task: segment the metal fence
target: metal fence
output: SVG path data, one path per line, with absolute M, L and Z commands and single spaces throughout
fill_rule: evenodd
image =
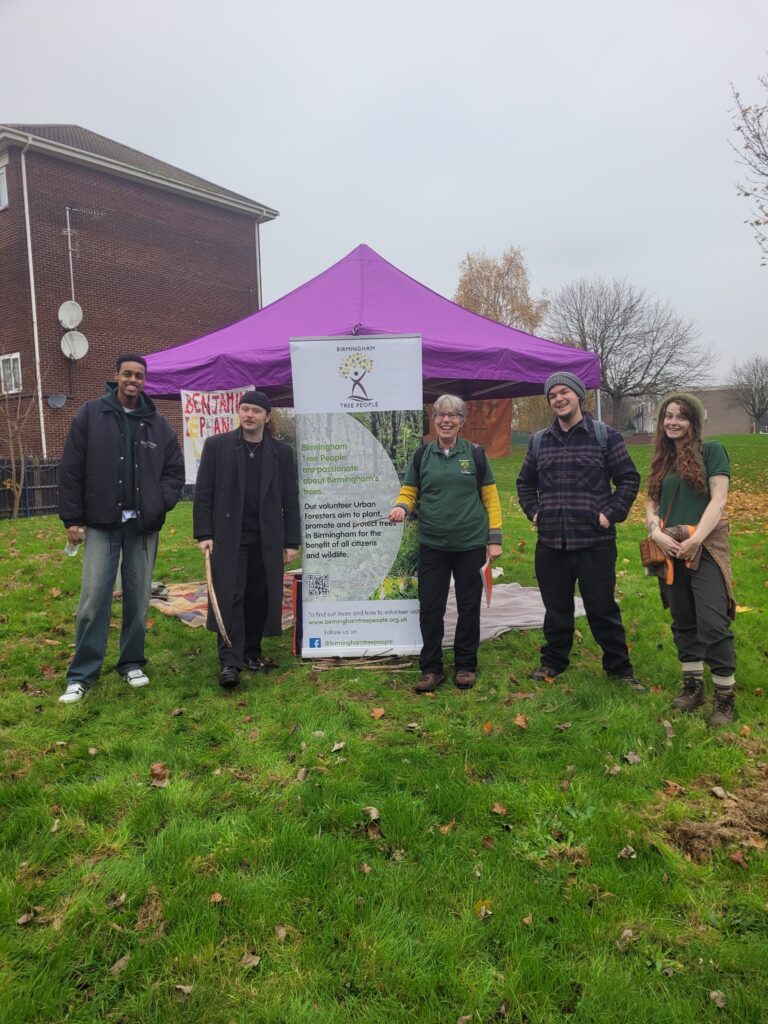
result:
M 28 459 L 25 471 L 23 488 L 19 508 L 19 517 L 25 517 L 54 514 L 58 511 L 59 459 L 44 459 L 40 456 Z M 11 464 L 9 459 L 0 459 L 0 520 L 10 518 L 13 510 L 13 493 L 8 485 L 11 479 Z M 194 496 L 194 485 L 185 485 L 181 500 L 192 500 Z
M 58 498 L 58 479 L 59 459 L 45 459 L 41 457 L 34 457 L 27 460 L 19 509 L 19 516 L 26 517 L 51 514 L 57 512 Z M 13 493 L 9 485 L 11 480 L 11 462 L 7 459 L 0 459 L 0 519 L 10 518 L 13 510 Z

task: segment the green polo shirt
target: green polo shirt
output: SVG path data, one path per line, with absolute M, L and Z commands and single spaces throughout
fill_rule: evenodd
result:
M 419 476 L 414 470 L 413 459 L 408 463 L 404 484 L 418 488 L 419 518 L 419 540 L 424 545 L 441 550 L 462 551 L 485 546 L 488 541 L 489 520 L 478 489 L 475 463 L 471 442 L 459 437 L 455 448 L 448 455 L 442 454 L 436 441 L 431 442 L 425 450 L 421 463 Z M 494 484 L 495 480 L 489 461 L 486 459 L 486 470 L 482 486 Z
M 665 526 L 686 525 L 697 526 L 710 500 L 709 488 L 702 494 L 695 493 L 684 480 L 680 481 L 679 489 L 675 492 L 679 477 L 674 472 L 667 475 L 662 482 L 661 497 L 658 514 L 664 519 Z M 708 441 L 703 444 L 703 458 L 707 482 L 712 476 L 730 476 L 729 457 L 723 445 L 717 441 Z

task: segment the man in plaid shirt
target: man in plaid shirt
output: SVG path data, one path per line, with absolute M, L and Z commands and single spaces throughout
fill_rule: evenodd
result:
M 571 372 L 554 373 L 546 382 L 545 393 L 556 417 L 551 426 L 542 432 L 537 446 L 532 439 L 516 482 L 520 506 L 539 531 L 534 565 L 545 609 L 544 634 L 540 667 L 531 674 L 538 679 L 553 677 L 567 670 L 574 633 L 574 594 L 577 581 L 591 631 L 602 650 L 604 671 L 639 692 L 645 689 L 634 677 L 620 610 L 614 596 L 617 554 L 615 524 L 625 520 L 638 491 L 640 478 L 618 430 L 603 426 L 606 435 L 602 441 L 596 433 L 593 418 L 581 407 L 587 393 L 583 382 Z

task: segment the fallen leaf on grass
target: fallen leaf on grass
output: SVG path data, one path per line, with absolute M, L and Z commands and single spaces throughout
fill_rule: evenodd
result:
M 223 902 L 223 895 L 219 892 L 214 892 L 210 897 L 209 902 L 215 904 L 219 904 Z
M 29 923 L 34 919 L 35 915 L 34 911 L 30 911 L 25 913 L 18 918 L 16 922 L 18 926 L 23 926 Z
M 370 873 L 372 870 L 371 866 L 367 862 L 363 862 L 359 867 L 360 872 L 366 875 Z
M 317 738 L 323 738 L 325 735 L 324 731 L 320 730 L 315 730 L 312 735 Z
M 371 822 L 374 822 L 380 820 L 380 813 L 375 806 L 367 806 L 362 808 L 363 813 L 365 813 Z
M 738 850 L 730 855 L 729 859 L 735 864 L 745 870 L 749 870 L 749 862 L 741 851 Z
M 169 784 L 169 770 L 164 762 L 158 762 L 151 765 L 150 769 L 151 779 L 150 785 L 156 788 L 166 788 Z
M 369 822 L 366 827 L 366 834 L 369 839 L 374 840 L 380 839 L 382 834 L 378 822 Z
M 420 723 L 413 721 L 415 722 L 410 722 L 405 725 L 404 729 L 408 732 L 418 732 L 420 729 Z
M 484 848 L 488 849 L 492 848 L 495 844 L 495 838 L 489 835 L 485 835 L 481 840 L 481 844 Z
M 172 709 L 170 713 L 170 717 L 178 717 L 184 715 L 186 712 L 186 708 L 182 707 Z
M 23 693 L 30 696 L 47 696 L 50 691 L 37 687 L 32 687 L 26 681 L 21 684 L 19 689 Z
M 55 598 L 60 597 L 62 593 L 61 589 L 57 587 L 52 587 L 50 591 L 51 596 Z
M 530 927 L 533 923 L 533 917 L 532 913 L 525 916 L 522 920 L 523 926 Z
M 342 741 L 334 743 L 331 749 L 331 753 L 337 753 L 345 748 L 345 742 Z
M 91 746 L 88 749 L 88 754 L 91 756 L 96 756 L 99 752 L 97 747 Z
M 637 857 L 636 851 L 634 849 L 631 845 L 626 845 L 620 850 L 618 854 L 618 858 L 623 859 L 636 859 Z
M 635 751 L 630 751 L 623 755 L 623 760 L 629 764 L 634 765 L 642 763 L 642 758 Z
M 505 999 L 496 1010 L 494 1015 L 490 1020 L 507 1020 L 509 1013 L 509 1001 Z
M 128 953 L 116 961 L 109 969 L 109 974 L 116 975 L 122 972 L 131 958 L 131 954 Z
M 493 915 L 492 902 L 491 900 L 486 899 L 476 901 L 474 905 L 474 912 L 481 920 L 489 917 Z
M 665 784 L 665 788 L 663 791 L 663 795 L 668 796 L 677 796 L 684 792 L 684 788 L 679 784 L 671 780 L 664 780 Z
M 308 771 L 306 767 L 301 767 L 298 771 L 296 775 L 296 782 L 304 782 L 307 777 Z
M 725 1008 L 726 1004 L 726 1000 L 724 994 L 718 990 L 713 990 L 709 992 L 709 997 L 713 1004 L 719 1008 Z
M 461 1015 L 457 1020 L 456 1024 L 470 1024 L 471 1020 L 472 1020 L 471 1015 Z
M 61 646 L 61 641 L 48 638 L 43 638 L 42 641 L 43 644 L 51 646 Z
M 46 679 L 53 679 L 58 677 L 59 673 L 58 669 L 50 665 L 43 665 L 40 669 L 40 674 Z
M 241 966 L 249 968 L 258 966 L 262 959 L 260 955 L 249 953 L 245 953 L 239 962 Z
M 60 818 L 55 818 L 52 824 L 50 831 L 52 833 L 57 833 L 59 829 L 60 822 Z
M 259 740 L 260 736 L 260 731 L 258 728 L 254 728 L 249 734 L 249 739 L 251 742 L 255 742 Z
M 193 989 L 192 985 L 175 984 L 174 989 L 183 995 L 186 996 L 190 995 Z
M 555 725 L 555 730 L 562 732 L 566 731 L 572 727 L 572 722 L 562 722 L 564 723 L 559 723 Z
M 622 931 L 620 938 L 614 943 L 620 951 L 625 951 L 634 937 L 633 929 L 627 928 Z
M 665 719 L 660 719 L 660 722 L 665 731 L 666 737 L 671 740 L 671 739 L 675 738 L 676 734 L 672 723 Z
M 119 909 L 125 904 L 127 897 L 125 892 L 123 892 L 118 895 L 114 895 L 107 898 L 105 902 L 107 906 L 112 909 Z
M 718 799 L 723 800 L 729 799 L 736 800 L 734 796 L 722 787 L 718 786 L 713 786 L 709 792 Z
M 604 764 L 604 774 L 607 776 L 615 776 L 621 773 L 621 766 L 617 764 Z
M 439 830 L 441 834 L 448 834 L 455 828 L 457 819 L 453 818 L 445 824 L 440 826 Z
M 520 713 L 513 719 L 513 723 L 522 729 L 528 729 L 528 719 L 526 715 Z
M 508 813 L 507 808 L 497 802 L 492 805 L 491 812 L 494 814 L 501 815 L 505 815 Z
M 743 725 L 739 731 L 741 736 L 746 737 L 751 736 L 751 728 L 747 725 Z
M 492 732 L 493 728 L 492 722 L 488 721 L 484 721 L 482 725 L 482 730 L 484 734 L 488 734 Z
M 376 707 L 371 710 L 369 714 L 372 719 L 377 720 L 381 719 L 386 713 L 385 709 L 381 707 Z
M 286 940 L 288 933 L 286 926 L 282 922 L 275 926 L 275 934 L 278 942 L 282 943 Z
M 154 887 L 150 887 L 146 897 L 138 913 L 135 928 L 136 931 L 144 931 L 151 927 L 162 923 L 163 905 L 160 897 L 157 891 Z

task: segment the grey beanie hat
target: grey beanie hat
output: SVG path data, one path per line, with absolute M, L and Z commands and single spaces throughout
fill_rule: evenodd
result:
M 566 371 L 553 373 L 547 380 L 544 389 L 544 394 L 548 397 L 551 389 L 558 385 L 562 385 L 569 388 L 583 401 L 586 397 L 586 389 L 584 383 L 575 375 Z

